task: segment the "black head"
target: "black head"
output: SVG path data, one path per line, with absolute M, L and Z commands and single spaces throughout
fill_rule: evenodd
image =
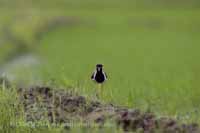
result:
M 97 71 L 98 71 L 102 70 L 103 66 L 102 64 L 97 64 L 96 67 Z
M 98 64 L 97 63 L 96 68 L 102 68 L 104 66 L 102 64 Z

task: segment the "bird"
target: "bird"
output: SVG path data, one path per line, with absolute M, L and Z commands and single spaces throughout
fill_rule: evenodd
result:
M 101 64 L 96 64 L 96 68 L 91 77 L 91 79 L 97 83 L 98 85 L 99 90 L 98 91 L 102 92 L 102 87 L 103 83 L 107 80 L 107 75 L 103 70 L 103 65 Z
M 105 72 L 103 70 L 103 65 L 101 64 L 97 64 L 96 67 L 96 69 L 93 73 L 91 77 L 92 80 L 96 81 L 96 83 L 100 84 L 105 83 L 103 82 L 107 80 L 107 76 Z

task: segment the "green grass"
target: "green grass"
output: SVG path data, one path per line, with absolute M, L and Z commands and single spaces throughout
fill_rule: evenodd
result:
M 200 122 L 200 102 L 200 92 L 199 88 L 200 84 L 200 65 L 199 61 L 200 53 L 199 23 L 200 21 L 199 2 L 194 0 L 188 4 L 188 3 L 171 2 L 167 3 L 163 1 L 156 2 L 156 4 L 145 1 L 139 2 L 137 1 L 121 3 L 120 0 L 116 2 L 111 1 L 95 2 L 88 1 L 84 3 L 79 1 L 73 2 L 68 1 L 66 2 L 58 1 L 57 5 L 51 2 L 46 6 L 46 2 L 28 2 L 25 4 L 17 3 L 9 4 L 9 2 L 1 1 L 6 5 L 1 7 L 1 18 L 0 29 L 8 23 L 13 35 L 24 41 L 31 50 L 42 58 L 42 63 L 39 68 L 30 69 L 30 72 L 36 72 L 37 78 L 49 83 L 58 86 L 63 86 L 73 88 L 81 94 L 92 98 L 97 86 L 90 79 L 91 74 L 94 69 L 96 63 L 103 63 L 109 79 L 105 84 L 101 100 L 105 102 L 112 102 L 118 105 L 127 106 L 144 110 L 150 110 L 160 115 L 168 115 L 176 117 L 185 122 Z M 55 16 L 68 16 L 80 19 L 80 24 L 62 27 L 45 34 L 40 42 L 34 40 L 34 36 L 45 23 L 47 19 Z M 15 109 L 6 104 L 15 99 L 9 96 L 10 92 L 0 91 L 0 109 L 2 109 L 0 125 L 5 125 L 4 131 L 10 130 L 8 123 L 16 119 L 13 114 Z M 12 44 L 15 43 L 5 39 L 0 51 L 0 62 L 2 62 L 17 48 Z M 23 130 L 30 132 L 34 129 L 28 128 Z M 35 50 L 29 45 L 38 45 Z M 74 132 L 83 129 L 75 128 Z M 54 130 L 60 132 L 60 127 Z M 1 31 L 0 35 L 4 35 L 4 31 Z M 19 132 L 23 129 L 15 129 Z M 17 21 L 12 21 L 13 17 Z
M 163 115 L 171 115 L 175 116 L 197 110 L 199 113 L 199 96 L 200 92 L 198 88 L 200 79 L 198 66 L 200 65 L 198 61 L 200 55 L 198 51 L 200 48 L 198 44 L 200 42 L 198 30 L 198 23 L 200 19 L 196 18 L 199 11 L 162 11 L 143 12 L 127 11 L 117 12 L 111 10 L 107 13 L 99 11 L 93 12 L 76 12 L 70 14 L 83 19 L 86 23 L 78 26 L 59 29 L 53 32 L 47 33 L 40 44 L 39 51 L 40 55 L 45 59 L 40 70 L 46 81 L 54 78 L 57 85 L 67 85 L 79 88 L 81 93 L 91 96 L 95 90 L 95 84 L 90 81 L 90 76 L 94 68 L 96 63 L 103 63 L 109 79 L 104 88 L 104 95 L 102 100 L 132 107 L 144 109 L 149 109 Z
M 15 88 L 4 88 L 2 85 L 0 88 L 0 118 L 1 116 L 0 123 L 0 132 L 7 133 L 12 133 L 10 132 L 19 133 L 23 132 L 30 133 L 28 132 L 33 133 L 32 132 L 36 133 L 47 132 L 52 133 L 69 132 L 74 133 L 78 132 L 82 133 L 89 132 L 111 132 L 122 133 L 121 129 L 116 128 L 115 126 L 109 126 L 100 129 L 97 124 L 89 128 L 88 128 L 86 124 L 82 123 L 67 123 L 71 125 L 70 130 L 64 128 L 65 125 L 57 124 L 52 124 L 46 121 L 30 122 L 26 122 L 24 116 L 25 116 L 22 107 L 19 102 L 18 95 Z M 106 122 L 105 125 L 107 124 Z

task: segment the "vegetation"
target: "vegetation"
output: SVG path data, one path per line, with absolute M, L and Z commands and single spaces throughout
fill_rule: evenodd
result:
M 0 20 L 0 72 L 18 86 L 45 84 L 45 85 L 68 88 L 85 96 L 89 99 L 93 99 L 97 86 L 89 79 L 94 68 L 97 63 L 103 63 L 109 79 L 104 85 L 103 90 L 103 94 L 100 99 L 105 103 L 111 103 L 132 108 L 138 108 L 144 111 L 150 111 L 155 113 L 159 116 L 169 116 L 177 119 L 183 122 L 200 122 L 200 92 L 199 88 L 200 84 L 200 73 L 198 60 L 200 56 L 199 52 L 200 46 L 199 32 L 200 12 L 199 10 L 200 4 L 198 0 L 185 1 L 167 1 L 163 0 L 152 2 L 145 0 L 123 1 L 119 0 L 115 1 L 93 1 L 87 0 L 83 2 L 79 0 L 71 1 L 54 0 L 46 1 L 12 1 L 0 0 L 0 7 L 1 13 Z M 17 105 L 15 88 L 7 90 L 1 89 L 0 98 L 1 103 L 0 108 L 2 111 L 0 125 L 5 125 L 3 131 L 10 132 L 11 128 L 7 128 L 9 122 L 16 122 L 14 112 L 20 108 Z M 11 66 L 14 59 L 18 62 L 17 58 L 28 54 L 36 56 L 39 63 L 35 65 L 29 64 L 25 69 L 23 63 L 19 65 L 14 65 L 15 70 Z M 25 123 L 22 112 L 19 121 Z M 16 129 L 16 131 L 26 130 L 29 131 L 38 129 L 21 129 Z M 57 132 L 61 132 L 62 128 L 54 128 Z

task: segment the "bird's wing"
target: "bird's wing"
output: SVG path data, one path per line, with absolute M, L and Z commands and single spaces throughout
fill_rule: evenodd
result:
M 92 80 L 95 80 L 96 72 L 97 71 L 94 71 L 91 77 Z

